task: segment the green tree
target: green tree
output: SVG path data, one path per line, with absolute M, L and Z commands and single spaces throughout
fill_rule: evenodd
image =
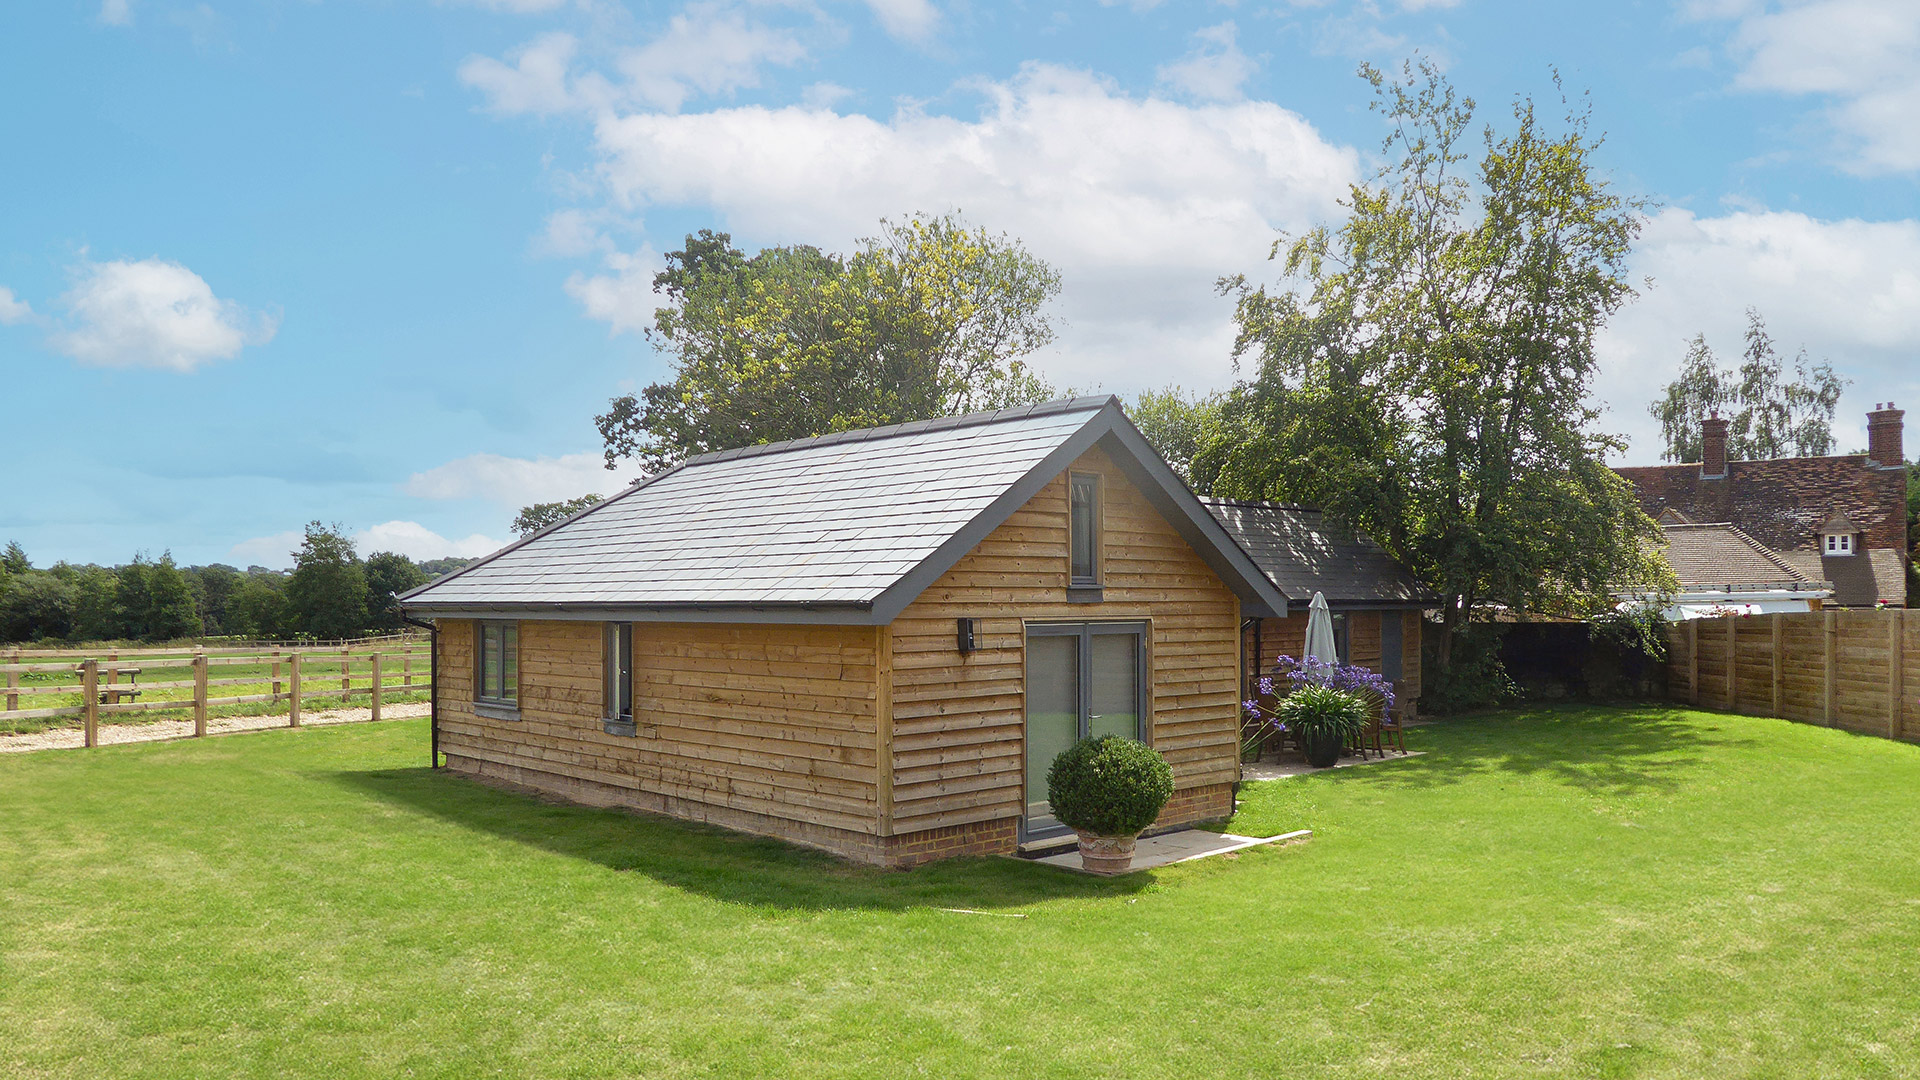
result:
M 1704 457 L 1701 420 L 1724 412 L 1729 422 L 1727 453 L 1730 460 L 1757 460 L 1790 456 L 1823 456 L 1833 452 L 1832 425 L 1838 401 L 1848 381 L 1837 376 L 1828 360 L 1810 364 L 1804 348 L 1793 359 L 1794 379 L 1787 380 L 1783 361 L 1759 311 L 1749 307 L 1742 362 L 1738 368 L 1721 368 L 1701 333 L 1691 339 L 1678 376 L 1664 387 L 1661 397 L 1649 406 L 1649 413 L 1661 423 L 1665 459 L 1673 462 L 1700 461 Z
M 603 500 L 598 494 L 588 494 L 573 499 L 559 502 L 538 503 L 522 508 L 512 523 L 512 527 L 519 536 L 526 537 L 588 508 Z
M 117 636 L 152 642 L 171 640 L 199 633 L 201 626 L 194 595 L 186 577 L 175 564 L 170 553 L 164 553 L 160 560 L 153 561 L 140 554 L 116 570 L 115 605 L 117 609 Z
M 887 222 L 851 256 L 824 253 L 810 246 L 772 247 L 747 257 L 725 234 L 702 230 L 669 256 L 653 287 L 663 299 L 647 337 L 674 365 L 674 379 L 613 400 L 609 412 L 596 418 L 610 469 L 622 458 L 636 457 L 650 470 L 708 451 L 1045 400 L 1053 391 L 1020 359 L 1053 340 L 1053 325 L 1043 310 L 1059 289 L 1058 273 L 1011 238 L 987 234 L 950 215 Z
M 1444 597 L 1438 675 L 1448 670 L 1455 636 L 1490 603 L 1526 611 L 1590 613 L 1611 607 L 1615 590 L 1665 588 L 1672 579 L 1652 547 L 1661 534 L 1603 458 L 1625 441 L 1593 430 L 1598 412 L 1586 402 L 1595 367 L 1593 341 L 1604 320 L 1632 296 L 1625 264 L 1644 215 L 1595 176 L 1588 109 L 1569 109 L 1564 131 L 1546 131 L 1530 99 L 1515 100 L 1511 130 L 1480 129 L 1478 164 L 1462 172 L 1474 133 L 1472 100 L 1459 97 L 1431 62 L 1422 60 L 1395 79 L 1363 66 L 1390 127 L 1379 173 L 1350 190 L 1348 220 L 1274 245 L 1289 281 L 1274 291 L 1231 277 L 1220 284 L 1237 298 L 1236 358 L 1257 357 L 1258 374 L 1224 405 L 1230 436 L 1204 448 L 1198 458 L 1217 470 L 1216 495 L 1306 501 L 1372 536 Z
M 233 634 L 227 613 L 227 607 L 233 593 L 242 580 L 240 572 L 233 566 L 218 563 L 186 569 L 189 580 L 195 587 L 195 595 L 204 632 L 210 635 L 224 635 Z
M 123 635 L 123 622 L 118 601 L 118 577 L 114 570 L 94 565 L 77 566 L 63 562 L 55 564 L 50 572 L 70 585 L 74 592 L 74 612 L 70 637 L 76 640 L 89 641 L 109 640 Z
M 260 568 L 251 568 L 236 585 L 227 602 L 224 625 L 228 634 L 257 639 L 276 639 L 291 636 L 292 630 L 287 625 L 287 609 L 284 574 Z
M 301 550 L 295 554 L 295 566 L 286 586 L 287 618 L 297 631 L 318 638 L 344 638 L 356 635 L 368 625 L 368 587 L 364 567 L 351 542 L 338 524 L 328 527 L 316 520 L 307 525 Z
M 26 553 L 17 540 L 10 540 L 6 546 L 4 553 L 0 553 L 0 575 L 11 575 L 24 574 L 33 568 Z
M 470 564 L 474 560 L 457 557 L 444 557 L 439 559 L 422 561 L 418 565 L 431 581 L 461 569 Z
M 1203 468 L 1196 473 L 1194 466 L 1203 449 L 1226 440 L 1224 406 L 1228 395 L 1218 391 L 1192 397 L 1180 386 L 1170 386 L 1164 389 L 1143 391 L 1126 407 L 1129 417 L 1172 468 L 1200 495 L 1211 495 L 1215 472 L 1208 467 L 1217 459 L 1202 459 Z
M 390 552 L 378 552 L 367 557 L 364 570 L 367 588 L 367 606 L 370 626 L 377 629 L 398 630 L 403 624 L 403 618 L 395 598 L 400 594 L 427 583 L 428 577 L 407 555 Z
M 71 583 L 49 572 L 29 568 L 21 573 L 8 572 L 0 580 L 0 642 L 34 641 L 65 638 L 71 635 L 77 596 Z

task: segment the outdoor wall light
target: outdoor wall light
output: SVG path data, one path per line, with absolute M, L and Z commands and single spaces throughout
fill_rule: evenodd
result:
M 976 648 L 977 618 L 958 618 L 957 623 L 957 643 L 959 652 L 963 655 L 971 654 Z

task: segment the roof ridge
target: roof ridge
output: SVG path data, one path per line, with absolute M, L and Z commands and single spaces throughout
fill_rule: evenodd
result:
M 1212 496 L 1197 496 L 1202 502 L 1225 506 L 1235 506 L 1291 510 L 1315 513 L 1325 513 L 1320 508 L 1294 503 L 1275 502 L 1264 500 L 1231 499 Z
M 863 442 L 941 430 L 977 426 L 1042 416 L 1095 411 L 1120 401 L 1115 395 L 1081 395 L 1038 403 L 895 424 L 849 430 L 808 437 L 706 452 L 683 459 L 676 467 L 682 468 L 743 458 L 763 456 L 848 442 Z

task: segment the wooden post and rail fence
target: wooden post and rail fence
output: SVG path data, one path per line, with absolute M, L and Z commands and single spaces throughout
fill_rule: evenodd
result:
M 5 677 L 0 726 L 22 720 L 78 720 L 88 747 L 98 746 L 101 718 L 138 713 L 172 714 L 191 719 L 194 737 L 207 735 L 209 709 L 266 703 L 271 716 L 284 701 L 288 727 L 301 727 L 303 706 L 317 699 L 338 699 L 343 706 L 364 697 L 373 720 L 379 720 L 388 696 L 430 693 L 432 682 L 431 646 L 425 636 L 408 635 L 315 646 L 165 647 L 102 650 L 90 655 L 83 649 L 0 647 L 0 673 Z M 214 687 L 264 691 L 214 697 Z M 184 677 L 154 679 L 166 673 Z
M 1903 608 L 1875 610 L 1828 610 L 1690 620 L 1668 626 L 1670 693 L 1674 700 L 1723 711 L 1788 719 L 1889 738 L 1920 742 L 1920 704 L 1912 692 L 1920 692 L 1920 614 L 1910 618 Z

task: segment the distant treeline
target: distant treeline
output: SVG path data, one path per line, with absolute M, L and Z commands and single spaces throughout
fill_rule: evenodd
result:
M 250 565 L 244 570 L 225 564 L 179 567 L 168 553 L 156 560 L 137 554 L 130 563 L 112 567 L 62 562 L 37 570 L 17 541 L 8 544 L 0 559 L 0 642 L 131 640 L 155 642 L 200 636 L 235 636 L 255 639 L 346 638 L 403 627 L 395 596 L 461 567 L 471 560 L 448 558 L 416 563 L 405 555 L 381 551 L 361 560 L 339 526 L 328 527 L 311 522 L 291 572 Z

